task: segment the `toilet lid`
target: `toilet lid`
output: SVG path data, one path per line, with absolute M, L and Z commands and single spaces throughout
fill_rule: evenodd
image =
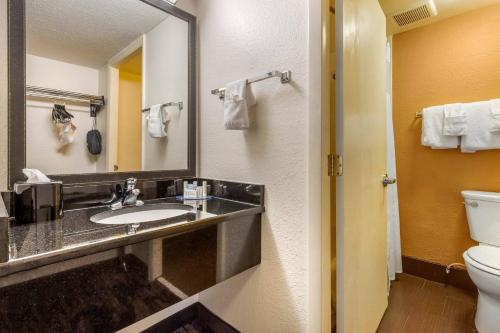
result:
M 467 252 L 468 256 L 475 261 L 483 265 L 493 269 L 500 270 L 500 248 L 495 247 L 491 246 L 479 245 L 481 246 L 475 246 L 470 248 Z

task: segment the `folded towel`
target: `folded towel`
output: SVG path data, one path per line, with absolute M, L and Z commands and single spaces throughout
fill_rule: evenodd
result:
M 492 119 L 491 120 L 492 126 L 490 130 L 492 132 L 496 132 L 500 131 L 500 99 L 495 99 L 490 101 L 490 114 Z
M 447 136 L 458 136 L 465 135 L 467 130 L 467 123 L 466 114 L 462 107 L 462 103 L 457 103 L 455 104 L 448 104 L 444 106 L 444 117 L 443 134 Z
M 169 116 L 167 112 L 163 109 L 161 104 L 157 104 L 150 107 L 150 111 L 146 118 L 148 122 L 148 131 L 149 135 L 153 138 L 162 138 L 167 136 L 167 129 L 166 125 L 169 120 Z
M 250 85 L 247 84 L 247 79 L 241 80 L 230 83 L 225 87 L 224 112 L 224 123 L 226 129 L 235 130 L 241 130 L 250 128 L 249 119 L 249 108 L 255 104 L 255 99 L 251 90 Z
M 434 107 L 424 108 L 422 112 L 423 119 L 422 122 L 422 145 L 430 147 L 433 149 L 442 149 L 457 148 L 459 143 L 459 136 L 447 136 L 443 135 L 444 111 L 444 106 L 432 106 Z
M 476 151 L 500 148 L 500 132 L 491 132 L 492 125 L 491 122 L 492 118 L 491 113 L 491 103 L 487 101 L 485 102 L 480 102 L 463 104 L 463 108 L 467 114 L 468 128 L 466 135 L 462 136 L 461 143 L 461 148 L 462 152 L 472 152 Z

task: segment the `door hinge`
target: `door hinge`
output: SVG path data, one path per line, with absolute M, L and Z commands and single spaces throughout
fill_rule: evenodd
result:
M 331 176 L 342 176 L 343 172 L 343 168 L 342 157 L 341 155 L 332 154 L 328 156 L 329 167 L 328 165 L 328 175 Z

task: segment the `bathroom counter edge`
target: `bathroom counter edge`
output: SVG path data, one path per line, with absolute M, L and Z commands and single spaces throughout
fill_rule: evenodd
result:
M 16 259 L 0 264 L 0 277 L 7 276 L 16 273 L 37 268 L 48 265 L 93 254 L 159 238 L 166 238 L 185 233 L 196 231 L 219 223 L 246 216 L 258 215 L 264 212 L 264 207 L 259 205 L 254 207 L 207 218 L 184 224 L 175 225 L 149 230 L 132 235 L 127 235 L 99 240 L 94 242 L 48 252 L 33 256 Z

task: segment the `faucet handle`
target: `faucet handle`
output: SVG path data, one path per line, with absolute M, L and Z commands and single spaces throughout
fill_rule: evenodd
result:
M 126 190 L 131 190 L 135 189 L 137 183 L 137 179 L 135 178 L 128 178 L 126 181 L 125 186 Z

